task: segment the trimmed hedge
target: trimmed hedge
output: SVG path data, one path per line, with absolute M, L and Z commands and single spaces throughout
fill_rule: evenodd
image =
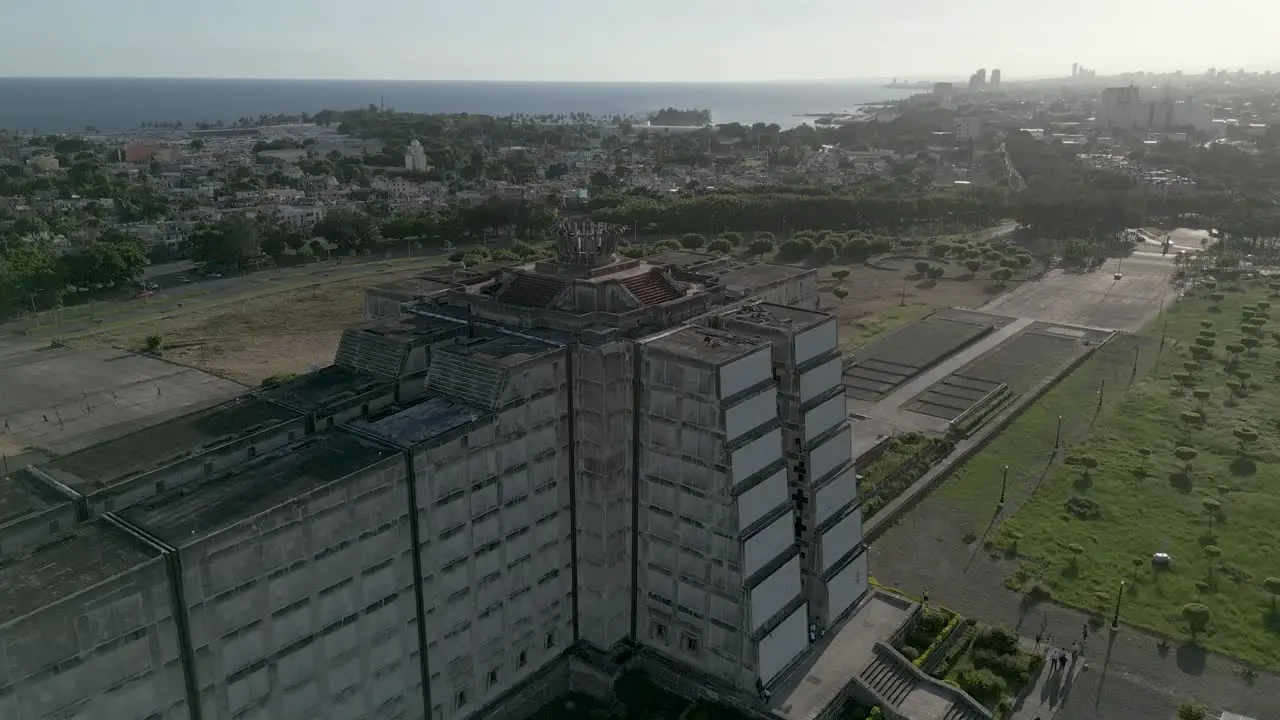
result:
M 918 657 L 913 660 L 913 664 L 918 668 L 922 666 L 930 657 L 947 637 L 952 633 L 962 620 L 960 614 L 953 614 L 952 618 L 942 630 L 938 634 L 930 645 Z

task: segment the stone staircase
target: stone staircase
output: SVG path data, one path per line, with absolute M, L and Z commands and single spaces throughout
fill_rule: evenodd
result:
M 335 364 L 353 371 L 368 373 L 383 379 L 395 379 L 399 377 L 405 353 L 405 346 L 401 341 L 362 329 L 351 328 L 344 331 L 335 358 Z
M 917 676 L 896 662 L 889 655 L 877 653 L 875 658 L 860 674 L 862 681 L 892 706 L 899 706 L 919 683 Z
M 942 719 L 944 720 L 989 720 L 988 716 L 982 714 L 967 706 L 959 704 L 954 704 Z
M 547 307 L 563 289 L 565 285 L 564 281 L 553 278 L 524 274 L 520 274 L 515 277 L 501 293 L 499 299 L 504 302 L 527 307 Z
M 661 272 L 650 272 L 621 280 L 623 287 L 635 297 L 641 306 L 649 306 L 663 303 L 680 298 L 682 294 Z
M 426 384 L 428 389 L 477 408 L 494 409 L 506 378 L 505 370 L 489 364 L 478 362 L 471 356 L 462 356 L 443 350 L 437 350 L 434 354 L 428 371 Z

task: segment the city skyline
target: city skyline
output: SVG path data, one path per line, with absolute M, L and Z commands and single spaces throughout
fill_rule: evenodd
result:
M 783 13 L 732 6 L 718 0 L 689 3 L 659 0 L 644 7 L 591 7 L 578 0 L 556 0 L 533 7 L 502 0 L 482 7 L 460 4 L 447 6 L 392 0 L 356 7 L 329 0 L 316 0 L 302 13 L 293 8 L 236 0 L 219 5 L 216 15 L 201 6 L 182 6 L 139 0 L 122 7 L 85 7 L 66 0 L 5 8 L 8 21 L 0 31 L 0 66 L 9 77 L 182 77 L 427 80 L 767 82 L 962 76 L 966 67 L 1007 67 L 1008 79 L 1067 76 L 1070 63 L 1081 60 L 1104 75 L 1145 67 L 1157 72 L 1218 67 L 1258 69 L 1277 64 L 1262 32 L 1280 18 L 1280 11 L 1229 0 L 1224 8 L 1190 26 L 1175 13 L 1147 13 L 1143 3 L 1117 8 L 1090 0 L 1062 18 L 1007 0 L 989 0 L 976 6 L 948 6 L 936 0 L 913 0 L 888 7 L 831 8 L 806 0 Z M 1143 36 L 1161 40 L 1135 47 L 1131 33 L 1140 28 Z M 927 36 L 929 43 L 902 54 L 904 43 Z M 1230 45 L 1204 43 L 1201 38 L 1229 37 Z M 742 52 L 752 47 L 771 48 L 768 53 Z M 1055 31 L 1046 38 L 1042 29 L 1051 21 Z M 1108 23 L 1095 22 L 1105 12 Z

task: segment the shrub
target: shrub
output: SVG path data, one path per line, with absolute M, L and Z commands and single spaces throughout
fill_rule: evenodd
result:
M 266 388 L 273 387 L 298 377 L 296 373 L 281 373 L 269 376 L 261 382 L 261 387 Z
M 832 276 L 838 283 L 842 282 L 850 276 L 850 270 L 846 269 L 839 269 L 832 272 Z
M 159 334 L 150 334 L 145 338 L 144 352 L 148 354 L 159 355 L 163 353 L 163 337 Z
M 849 295 L 849 291 L 841 287 L 837 287 L 832 290 L 832 294 L 841 302 Z
M 730 253 L 734 245 L 728 240 L 723 238 L 719 238 L 708 244 L 707 249 L 709 252 L 718 253 Z
M 1182 607 L 1182 617 L 1187 620 L 1190 630 L 1193 636 L 1198 634 L 1206 629 L 1211 619 L 1211 612 L 1208 607 L 1200 603 L 1188 603 Z
M 782 243 L 778 250 L 779 259 L 786 261 L 793 261 L 803 259 L 809 256 L 813 249 L 813 246 L 799 239 L 792 239 Z
M 975 259 L 970 259 L 965 261 L 964 266 L 970 273 L 977 273 L 981 268 L 981 262 Z
M 825 265 L 834 260 L 837 254 L 836 249 L 827 243 L 823 243 L 814 247 L 810 255 L 810 260 L 815 263 L 821 265 Z
M 979 631 L 975 647 L 994 651 L 998 653 L 1007 653 L 1016 651 L 1019 636 L 1015 630 L 1001 625 L 988 625 Z
M 743 234 L 735 231 L 723 232 L 720 238 L 729 242 L 733 246 L 741 245 L 743 241 Z
M 1005 691 L 1006 685 L 1004 681 L 988 669 L 966 668 L 957 675 L 957 681 L 961 689 L 980 702 L 985 704 L 998 697 Z
M 932 266 L 927 269 L 926 276 L 930 279 L 938 279 L 942 277 L 944 273 L 944 269 L 939 266 Z
M 774 244 L 772 240 L 763 238 L 758 235 L 756 239 L 751 242 L 748 246 L 748 252 L 753 255 L 762 255 L 770 253 L 774 251 Z
M 929 262 L 921 260 L 914 263 L 914 269 L 918 274 L 923 275 L 927 273 L 931 266 Z
M 1066 501 L 1065 506 L 1067 512 L 1079 519 L 1084 520 L 1092 520 L 1100 518 L 1102 514 L 1102 510 L 1100 504 L 1089 498 L 1075 494 Z
M 702 247 L 706 244 L 706 240 L 701 234 L 695 233 L 686 233 L 680 237 L 680 243 L 685 249 L 692 250 L 696 250 Z
M 458 250 L 448 255 L 448 260 L 451 262 L 461 262 L 466 255 L 466 251 L 462 250 Z
M 842 248 L 840 254 L 841 258 L 847 261 L 856 262 L 861 262 L 866 260 L 870 256 L 871 250 L 870 243 L 864 238 L 856 237 L 849 240 Z
M 1206 720 L 1207 714 L 1207 710 L 1205 706 L 1195 701 L 1188 700 L 1182 703 L 1178 706 L 1177 716 L 1178 720 Z
M 901 649 L 902 655 L 907 659 L 914 662 L 920 657 L 920 652 L 915 647 L 907 646 Z

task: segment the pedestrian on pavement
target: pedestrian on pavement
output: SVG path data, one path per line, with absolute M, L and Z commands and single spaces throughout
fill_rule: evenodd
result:
M 1071 655 L 1071 659 L 1073 664 L 1077 660 L 1079 651 L 1077 644 L 1073 643 L 1072 648 Z
M 925 588 L 922 595 L 923 604 L 928 606 L 929 600 L 929 595 L 928 590 L 929 589 Z
M 1082 626 L 1082 645 L 1087 642 L 1089 630 L 1087 623 Z

